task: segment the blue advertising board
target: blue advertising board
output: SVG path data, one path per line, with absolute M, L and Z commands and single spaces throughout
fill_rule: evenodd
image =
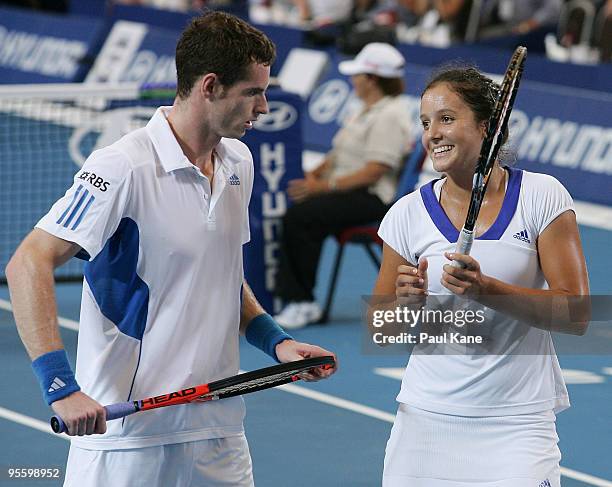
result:
M 275 44 L 277 53 L 276 61 L 271 68 L 271 74 L 275 76 L 279 71 L 292 48 L 303 46 L 304 32 L 301 30 L 275 25 L 256 25 L 256 27 L 263 31 Z
M 83 62 L 95 55 L 105 33 L 104 21 L 99 19 L 53 15 L 0 7 L 0 84 L 26 83 L 71 82 L 81 80 L 90 66 Z
M 302 153 L 301 123 L 302 101 L 298 96 L 285 93 L 279 90 L 270 90 L 268 95 L 269 113 L 260 117 L 255 129 L 247 134 L 242 140 L 248 145 L 253 155 L 255 172 L 254 185 L 249 209 L 251 240 L 245 247 L 244 254 L 245 276 L 254 293 L 265 309 L 271 312 L 279 311 L 279 303 L 273 299 L 278 265 L 279 242 L 283 216 L 290 203 L 285 191 L 289 180 L 303 177 L 301 161 Z
M 180 31 L 175 31 L 154 27 L 148 27 L 146 33 L 127 68 L 119 79 L 120 82 L 136 82 L 142 84 L 176 84 L 176 71 L 174 59 L 176 44 L 180 35 Z
M 612 205 L 612 125 L 612 95 L 577 90 L 561 87 L 545 86 L 527 82 L 521 87 L 511 121 L 511 154 L 516 154 L 517 166 L 529 170 L 551 174 L 563 183 L 575 199 L 601 204 Z
M 86 81 L 109 82 L 130 82 L 143 84 L 161 84 L 172 85 L 176 84 L 176 72 L 174 58 L 176 44 L 180 36 L 180 30 L 163 28 L 129 20 L 117 20 L 114 25 L 91 71 L 88 75 Z M 277 60 L 271 68 L 271 74 L 277 73 L 288 54 L 289 50 L 301 42 L 302 33 L 293 29 L 271 26 L 263 27 L 277 47 Z
M 115 22 L 91 70 L 87 75 L 85 82 L 110 82 L 117 83 L 128 82 L 143 85 L 161 85 L 172 86 L 176 85 L 176 71 L 174 58 L 175 47 L 181 32 L 146 25 L 142 23 L 120 20 Z
M 179 33 L 187 26 L 189 22 L 198 12 L 187 13 L 157 9 L 138 5 L 118 5 L 113 6 L 111 13 L 111 20 L 125 20 L 143 23 L 153 28 Z M 276 75 L 291 48 L 302 45 L 304 35 L 302 30 L 276 25 L 262 25 L 258 24 L 254 26 L 265 32 L 268 37 L 275 43 L 277 50 L 277 60 L 272 69 L 272 74 Z M 247 20 L 248 16 L 245 2 L 236 2 L 233 6 L 225 6 L 221 9 Z
M 144 23 L 148 25 L 175 31 L 180 32 L 187 26 L 191 18 L 199 14 L 197 10 L 186 12 L 181 11 L 151 7 L 143 5 L 135 5 L 115 3 L 110 9 L 110 16 L 112 20 L 126 20 Z M 248 16 L 246 1 L 235 1 L 230 5 L 226 5 L 222 7 L 218 7 L 207 5 L 206 9 L 222 10 L 242 18 L 246 20 Z

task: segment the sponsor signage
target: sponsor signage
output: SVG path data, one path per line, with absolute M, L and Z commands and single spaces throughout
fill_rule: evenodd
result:
M 86 82 L 125 82 L 154 85 L 176 85 L 176 71 L 174 59 L 176 44 L 180 36 L 180 29 L 167 29 L 129 20 L 116 20 L 91 70 L 87 75 Z M 290 49 L 301 42 L 302 33 L 296 30 L 274 26 L 259 26 L 268 34 L 277 46 L 277 60 L 271 70 L 273 74 L 278 71 Z
M 0 83 L 6 84 L 23 83 L 70 82 L 81 80 L 89 66 L 83 64 L 84 60 L 93 55 L 104 32 L 104 22 L 99 19 L 51 15 L 0 7 Z
M 303 177 L 301 165 L 302 144 L 301 137 L 301 107 L 302 101 L 298 96 L 285 93 L 279 90 L 271 90 L 268 95 L 269 103 L 269 114 L 260 117 L 254 128 L 242 139 L 249 147 L 253 155 L 255 171 L 254 186 L 249 210 L 250 220 L 251 241 L 245 246 L 244 257 L 245 275 L 256 296 L 267 311 L 272 312 L 279 311 L 280 303 L 274 301 L 273 292 L 276 286 L 282 219 L 290 203 L 286 193 L 287 184 L 289 180 Z
M 516 157 L 518 167 L 533 171 L 551 174 L 560 180 L 570 192 L 574 199 L 608 205 L 612 204 L 612 120 L 609 115 L 612 111 L 612 95 L 608 95 L 552 86 L 536 86 L 526 83 L 517 97 L 516 108 L 512 113 L 510 139 L 511 146 L 510 157 Z
M 86 82 L 124 82 L 157 85 L 167 85 L 174 86 L 176 82 L 176 71 L 174 59 L 175 48 L 180 32 L 150 26 L 140 23 L 120 20 L 116 22 L 108 36 L 92 69 L 87 75 Z

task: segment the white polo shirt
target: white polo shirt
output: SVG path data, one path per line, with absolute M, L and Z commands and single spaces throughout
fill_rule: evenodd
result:
M 74 184 L 38 223 L 38 227 L 60 238 L 77 243 L 88 255 L 82 297 L 76 376 L 83 391 L 103 404 L 147 398 L 234 375 L 240 370 L 238 347 L 241 285 L 243 278 L 242 245 L 249 241 L 248 206 L 253 184 L 253 161 L 248 148 L 238 140 L 222 139 L 216 148 L 212 192 L 209 180 L 185 157 L 166 119 L 170 107 L 161 107 L 144 128 L 136 130 L 110 146 L 94 152 L 74 178 Z M 124 449 L 231 436 L 243 433 L 244 402 L 239 397 L 211 403 L 184 405 L 150 411 L 109 422 L 107 434 L 73 438 L 75 446 L 92 449 Z

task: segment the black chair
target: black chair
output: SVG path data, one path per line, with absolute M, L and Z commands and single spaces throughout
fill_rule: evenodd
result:
M 332 304 L 345 246 L 349 244 L 359 244 L 364 248 L 378 270 L 380 266 L 380 258 L 374 248 L 382 248 L 383 243 L 377 232 L 380 222 L 367 225 L 348 227 L 334 236 L 338 246 L 335 256 L 331 278 L 321 318 L 318 323 L 325 323 L 329 322 L 329 316 Z M 413 152 L 408 156 L 398 183 L 398 189 L 396 195 L 396 200 L 412 191 L 417 184 L 419 175 L 426 156 L 426 153 L 421 143 L 417 143 Z

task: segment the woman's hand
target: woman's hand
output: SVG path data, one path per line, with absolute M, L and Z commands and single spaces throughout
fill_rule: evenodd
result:
M 422 297 L 428 295 L 428 279 L 427 274 L 428 262 L 426 258 L 422 258 L 418 263 L 417 267 L 406 265 L 399 265 L 397 269 L 396 290 L 396 294 L 397 298 L 401 299 L 409 297 L 418 296 Z
M 462 254 L 445 252 L 444 256 L 451 262 L 456 260 L 464 264 L 465 268 L 458 268 L 448 264 L 444 265 L 441 280 L 442 285 L 456 295 L 478 295 L 483 294 L 488 277 L 484 275 L 481 272 L 479 263 L 471 256 Z

